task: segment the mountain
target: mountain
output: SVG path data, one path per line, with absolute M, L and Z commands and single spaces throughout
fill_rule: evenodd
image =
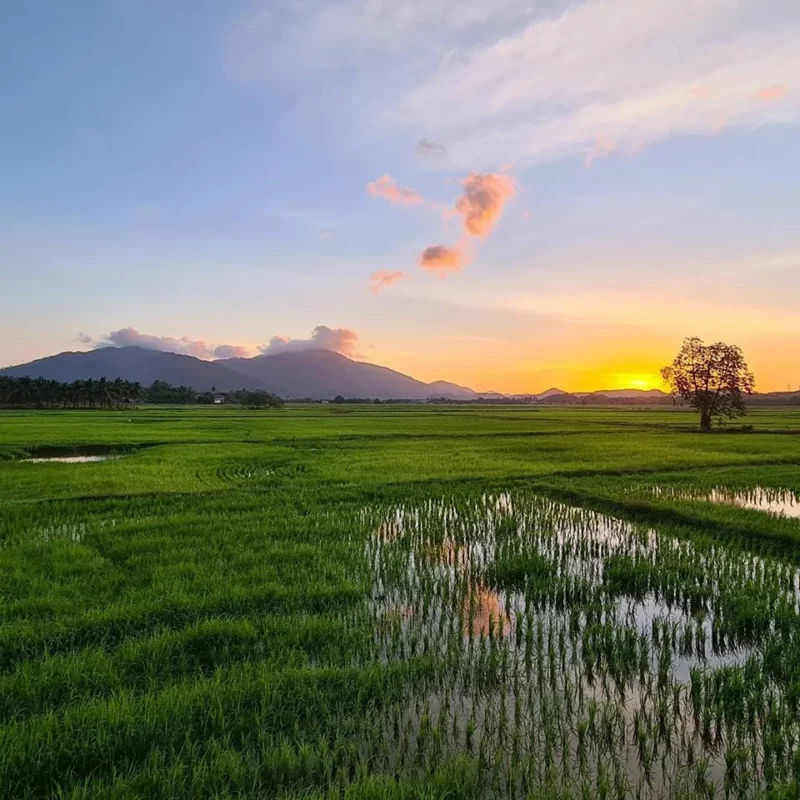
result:
M 156 380 L 162 380 L 174 385 L 190 386 L 198 391 L 208 391 L 214 388 L 222 393 L 243 388 L 261 389 L 284 395 L 284 389 L 254 379 L 248 380 L 241 374 L 218 362 L 208 362 L 189 356 L 150 350 L 133 346 L 122 348 L 106 347 L 86 352 L 67 352 L 43 358 L 24 364 L 0 370 L 0 374 L 12 377 L 42 377 L 63 382 L 70 382 L 81 379 L 117 378 L 149 385 Z
M 426 384 L 432 396 L 439 397 L 446 397 L 452 399 L 469 400 L 477 398 L 484 395 L 466 387 L 440 380 Z
M 66 382 L 82 379 L 121 378 L 148 386 L 155 380 L 162 380 L 174 385 L 188 385 L 199 391 L 215 390 L 225 392 L 244 388 L 266 390 L 287 398 L 331 399 L 335 397 L 422 400 L 442 397 L 454 400 L 472 400 L 480 396 L 471 389 L 443 381 L 428 384 L 388 368 L 352 360 L 340 354 L 325 350 L 312 350 L 259 356 L 254 358 L 235 358 L 209 362 L 190 356 L 155 351 L 133 346 L 120 348 L 107 347 L 85 352 L 67 352 L 0 370 L 0 375 L 39 377 Z
M 564 395 L 569 395 L 570 393 L 555 387 L 553 387 L 543 392 L 533 396 L 535 399 L 540 400 L 551 398 L 555 396 Z
M 602 390 L 591 392 L 572 393 L 577 397 L 602 396 L 609 398 L 634 399 L 644 399 L 648 398 L 657 399 L 662 399 L 668 397 L 668 394 L 658 389 L 651 389 L 647 390 L 637 389 L 617 389 L 613 390 Z
M 296 398 L 331 399 L 339 395 L 350 398 L 402 399 L 421 400 L 436 397 L 464 400 L 478 397 L 471 389 L 442 381 L 428 384 L 388 368 L 363 362 L 357 362 L 338 353 L 317 349 L 297 352 L 286 352 L 249 358 L 228 359 L 217 362 L 254 380 L 279 385 L 285 388 L 284 396 Z

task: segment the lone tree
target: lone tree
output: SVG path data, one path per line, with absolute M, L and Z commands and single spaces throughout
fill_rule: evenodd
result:
M 661 371 L 662 378 L 669 384 L 673 397 L 681 397 L 700 413 L 700 426 L 702 431 L 710 431 L 713 419 L 733 418 L 746 414 L 743 395 L 752 393 L 754 389 L 754 379 L 739 347 L 718 342 L 707 346 L 696 336 L 684 340 L 682 347 L 671 366 L 664 367 Z

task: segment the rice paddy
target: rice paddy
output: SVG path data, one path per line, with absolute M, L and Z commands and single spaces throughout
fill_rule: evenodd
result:
M 7 797 L 537 798 L 796 797 L 800 779 L 800 521 L 794 513 L 800 484 L 800 411 L 762 410 L 750 415 L 747 430 L 701 436 L 690 413 L 681 410 L 292 406 L 269 413 L 220 408 L 93 412 L 7 412 L 0 417 L 0 791 Z M 125 456 L 77 464 L 45 460 L 112 454 Z

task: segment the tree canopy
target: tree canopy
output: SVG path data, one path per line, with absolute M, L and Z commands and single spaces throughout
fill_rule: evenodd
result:
M 723 420 L 745 414 L 744 394 L 753 393 L 755 386 L 754 378 L 739 347 L 719 342 L 707 345 L 696 336 L 684 340 L 682 347 L 671 365 L 661 369 L 662 378 L 670 385 L 672 397 L 681 397 L 700 413 L 700 426 L 703 431 L 711 430 L 713 420 Z

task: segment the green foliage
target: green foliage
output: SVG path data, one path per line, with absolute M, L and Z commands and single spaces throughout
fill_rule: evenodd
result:
M 743 394 L 751 394 L 755 387 L 755 381 L 739 348 L 719 342 L 706 346 L 698 337 L 686 338 L 672 365 L 662 368 L 662 378 L 670 385 L 672 396 L 684 398 L 701 416 L 701 429 L 707 431 L 711 429 L 712 420 L 738 417 L 746 413 Z
M 251 409 L 282 408 L 285 402 L 277 395 L 263 391 L 247 391 L 243 390 L 232 394 L 233 401 L 241 404 L 244 408 Z
M 44 409 L 63 408 L 122 408 L 134 406 L 143 396 L 143 390 L 139 383 L 127 381 L 118 378 L 110 382 L 106 378 L 81 380 L 77 380 L 71 383 L 64 383 L 53 380 L 26 377 L 16 378 L 0 375 L 0 407 L 13 408 L 40 408 Z
M 134 412 L 15 410 L 0 413 L 0 792 L 10 797 L 119 798 L 351 798 L 794 797 L 800 772 L 800 615 L 798 611 L 800 520 L 763 510 L 759 503 L 790 506 L 800 488 L 796 444 L 800 415 L 791 409 L 755 411 L 751 430 L 735 436 L 699 436 L 684 410 L 289 404 L 277 415 L 230 405 L 147 407 Z M 23 457 L 44 450 L 56 453 L 103 447 L 122 457 L 98 464 L 27 463 Z

